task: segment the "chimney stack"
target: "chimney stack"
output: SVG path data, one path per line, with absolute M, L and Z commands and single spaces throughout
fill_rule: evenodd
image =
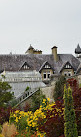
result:
M 52 53 L 54 57 L 54 61 L 57 62 L 58 61 L 57 48 L 55 45 L 53 48 L 52 46 Z

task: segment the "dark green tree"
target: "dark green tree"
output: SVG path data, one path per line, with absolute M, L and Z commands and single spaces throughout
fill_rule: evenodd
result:
M 64 85 L 66 82 L 66 78 L 63 76 L 61 76 L 58 81 L 56 81 L 55 85 L 54 92 L 53 96 L 55 101 L 56 101 L 60 98 L 63 98 L 64 90 Z
M 65 86 L 64 91 L 64 121 L 65 119 L 64 127 L 64 131 L 65 137 L 78 137 L 77 127 L 75 113 L 73 102 L 72 91 L 70 87 L 69 87 L 67 90 Z
M 0 80 L 0 106 L 5 106 L 7 104 L 5 103 L 9 103 L 7 102 L 13 98 L 13 94 L 10 92 L 11 86 L 7 83 L 9 82 L 1 82 Z

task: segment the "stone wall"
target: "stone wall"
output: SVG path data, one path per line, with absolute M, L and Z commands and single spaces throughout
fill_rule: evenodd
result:
M 54 84 L 53 86 L 49 86 L 44 88 L 41 88 L 42 95 L 43 94 L 47 97 L 45 98 L 50 98 L 51 101 L 54 101 L 53 97 L 54 89 Z

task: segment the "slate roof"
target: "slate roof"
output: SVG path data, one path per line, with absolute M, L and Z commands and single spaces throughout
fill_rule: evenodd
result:
M 80 63 L 80 61 L 71 54 L 58 54 L 59 60 L 58 62 L 55 62 L 52 54 L 46 54 L 48 55 L 44 54 L 11 54 L 13 55 L 7 54 L 9 55 L 0 55 L 0 70 L 4 70 L 5 68 L 5 71 L 19 71 L 22 66 L 22 63 L 23 65 L 26 61 L 27 63 L 32 69 L 33 70 L 39 71 L 44 62 L 47 61 L 52 67 L 53 68 L 54 68 L 56 74 L 60 73 L 60 71 L 65 63 L 65 62 L 69 62 L 73 67 L 76 71 Z
M 81 63 L 80 63 L 77 69 L 76 73 L 78 73 L 80 71 L 81 67 Z

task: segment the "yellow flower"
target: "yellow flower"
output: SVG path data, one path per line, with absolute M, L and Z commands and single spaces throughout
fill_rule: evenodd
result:
M 13 116 L 16 117 L 15 113 Z
M 48 101 L 50 101 L 50 98 L 47 98 Z
M 21 119 L 21 116 L 19 116 L 19 119 Z
M 19 110 L 16 110 L 15 112 L 16 114 L 19 113 Z
M 18 117 L 16 117 L 15 121 L 18 122 Z

